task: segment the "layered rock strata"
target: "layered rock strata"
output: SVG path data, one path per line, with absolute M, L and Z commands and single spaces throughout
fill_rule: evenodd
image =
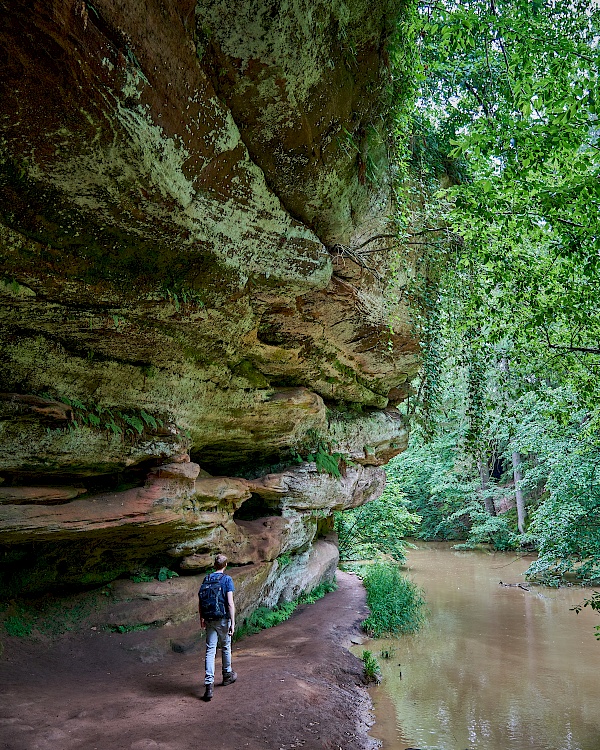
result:
M 132 3 L 125 0 L 31 0 L 9 3 L 0 34 L 0 536 L 4 561 L 1 585 L 11 596 L 70 586 L 90 586 L 159 570 L 178 571 L 182 578 L 163 582 L 170 589 L 187 586 L 182 577 L 207 568 L 215 551 L 224 551 L 243 576 L 261 578 L 247 606 L 284 599 L 332 572 L 331 542 L 316 542 L 332 532 L 332 513 L 376 498 L 383 486 L 383 464 L 406 446 L 407 431 L 396 405 L 407 396 L 419 353 L 400 292 L 405 282 L 394 237 L 385 114 L 390 75 L 387 45 L 402 6 L 401 1 L 297 0 L 276 4 L 264 0 Z M 324 474 L 322 456 L 333 457 L 340 470 Z

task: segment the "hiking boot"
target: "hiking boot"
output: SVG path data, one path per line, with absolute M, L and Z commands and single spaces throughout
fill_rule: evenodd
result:
M 230 672 L 224 674 L 223 679 L 223 686 L 226 686 L 231 684 L 235 682 L 237 678 L 237 674 L 234 670 Z
M 213 691 L 214 687 L 213 683 L 212 683 L 205 685 L 205 692 L 203 698 L 203 700 L 207 702 L 211 700 L 213 696 Z

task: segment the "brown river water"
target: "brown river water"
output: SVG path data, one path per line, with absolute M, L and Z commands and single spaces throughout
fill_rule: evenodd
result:
M 517 587 L 504 587 L 499 582 L 526 584 L 523 575 L 531 560 L 508 553 L 456 552 L 447 545 L 419 543 L 419 549 L 409 550 L 406 573 L 425 590 L 429 611 L 428 625 L 417 635 L 392 639 L 367 641 L 361 648 L 370 649 L 380 662 L 383 678 L 381 685 L 371 690 L 377 722 L 370 733 L 382 741 L 384 750 L 576 750 L 600 750 L 600 642 L 594 638 L 594 627 L 600 623 L 600 616 L 587 608 L 578 615 L 570 609 L 592 591 L 574 586 L 554 589 L 531 585 L 529 592 Z M 382 649 L 392 652 L 391 658 L 381 658 Z

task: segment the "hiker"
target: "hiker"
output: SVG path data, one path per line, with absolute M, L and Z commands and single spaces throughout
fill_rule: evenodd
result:
M 235 607 L 233 595 L 234 587 L 232 578 L 224 573 L 227 566 L 227 557 L 222 554 L 217 554 L 214 562 L 215 572 L 206 575 L 199 591 L 199 610 L 201 627 L 206 629 L 205 686 L 203 700 L 210 701 L 213 696 L 216 648 L 220 645 L 222 653 L 222 662 L 223 686 L 230 685 L 236 681 L 237 675 L 231 666 L 231 642 L 235 627 Z

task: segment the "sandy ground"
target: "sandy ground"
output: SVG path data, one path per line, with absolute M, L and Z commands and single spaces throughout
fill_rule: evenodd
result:
M 197 641 L 198 624 L 190 624 L 158 630 L 120 634 L 89 630 L 82 634 L 49 643 L 23 639 L 5 639 L 0 665 L 0 749 L 7 750 L 281 750 L 297 748 L 327 750 L 364 750 L 374 746 L 367 734 L 370 702 L 361 682 L 362 664 L 346 650 L 366 614 L 364 591 L 357 577 L 338 572 L 339 589 L 314 604 L 301 606 L 287 622 L 234 644 L 233 665 L 239 676 L 234 685 L 216 686 L 212 702 L 203 703 L 203 643 Z M 217 676 L 220 672 L 220 657 L 217 653 Z

